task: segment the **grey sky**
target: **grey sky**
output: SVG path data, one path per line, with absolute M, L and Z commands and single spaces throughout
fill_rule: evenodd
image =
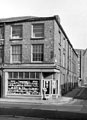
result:
M 19 16 L 48 16 L 59 15 L 61 20 L 61 24 L 65 31 L 73 46 L 75 48 L 85 49 L 87 46 L 87 0 L 0 0 L 0 18 L 14 17 Z

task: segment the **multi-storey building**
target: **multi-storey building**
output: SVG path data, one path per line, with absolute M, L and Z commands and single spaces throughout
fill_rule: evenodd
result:
M 80 49 L 75 49 L 77 54 L 78 54 L 78 83 L 80 80 L 82 85 L 84 83 L 84 79 L 83 74 L 84 76 L 84 70 L 83 72 L 84 68 L 84 56 L 83 58 L 84 52 L 86 50 Z
M 83 53 L 83 80 L 84 82 L 82 83 L 87 84 L 87 49 L 85 49 Z
M 0 21 L 0 79 L 1 90 L 0 91 L 1 97 L 27 97 L 37 99 L 42 99 L 43 97 L 43 90 L 45 90 L 46 99 L 47 98 L 56 98 L 67 92 L 76 86 L 78 81 L 77 80 L 77 59 L 78 57 L 74 49 L 67 36 L 60 23 L 60 19 L 59 16 L 55 16 L 51 17 L 25 17 L 2 19 Z

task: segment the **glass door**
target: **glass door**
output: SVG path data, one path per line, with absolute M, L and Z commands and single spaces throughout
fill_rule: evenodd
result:
M 50 80 L 44 80 L 44 86 L 46 89 L 46 93 L 44 94 L 50 94 L 51 92 L 51 87 Z

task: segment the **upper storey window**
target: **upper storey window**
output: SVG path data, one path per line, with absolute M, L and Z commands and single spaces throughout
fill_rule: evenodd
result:
M 32 61 L 34 61 L 35 63 L 35 61 L 39 62 L 44 60 L 43 55 L 44 57 L 44 47 L 41 43 L 41 45 L 35 44 L 33 45 L 32 46 Z
M 59 31 L 59 43 L 61 46 L 61 31 Z
M 32 38 L 43 38 L 44 36 L 44 24 L 42 23 L 38 23 L 40 24 L 33 24 L 32 27 Z
M 22 25 L 12 25 L 12 33 L 11 37 L 14 39 L 21 39 L 22 37 Z
M 2 26 L 0 26 L 0 39 L 4 39 L 4 27 Z
M 22 46 L 20 45 L 12 45 L 11 48 L 11 63 L 21 63 L 22 61 Z

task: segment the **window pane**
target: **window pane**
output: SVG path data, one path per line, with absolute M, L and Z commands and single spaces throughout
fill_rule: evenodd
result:
M 12 37 L 18 38 L 22 38 L 22 25 L 13 25 L 12 28 Z
M 36 78 L 40 79 L 38 78 L 40 78 L 40 73 L 38 72 L 36 72 Z
M 18 78 L 18 72 L 13 72 L 13 78 Z
M 9 78 L 12 78 L 12 72 L 9 72 L 8 74 Z
M 19 72 L 19 78 L 23 78 L 23 72 Z
M 0 26 L 0 39 L 4 39 L 4 27 L 2 26 Z
M 44 24 L 34 24 L 33 27 L 33 37 L 44 37 Z
M 30 78 L 35 78 L 35 72 L 30 72 Z
M 33 45 L 33 61 L 43 61 L 43 53 L 44 55 L 43 50 L 43 45 Z
M 3 46 L 0 46 L 0 63 L 4 62 L 3 61 L 3 56 L 4 58 L 3 53 Z
M 29 72 L 25 72 L 25 78 L 29 78 Z
M 20 45 L 13 45 L 12 48 L 12 62 L 21 62 L 22 60 L 22 46 Z

